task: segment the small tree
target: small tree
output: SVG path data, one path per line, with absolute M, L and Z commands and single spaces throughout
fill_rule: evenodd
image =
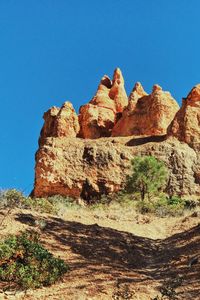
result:
M 146 195 L 151 196 L 149 195 L 154 195 L 159 191 L 163 190 L 165 186 L 168 177 L 168 173 L 166 168 L 163 162 L 156 159 L 155 157 L 151 156 L 137 156 L 131 161 L 132 167 L 132 174 L 128 176 L 127 181 L 126 190 L 131 193 L 134 192 L 139 192 L 142 200 L 144 200 Z

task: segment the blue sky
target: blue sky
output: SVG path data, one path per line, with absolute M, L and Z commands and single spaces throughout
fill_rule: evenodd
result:
M 115 67 L 119 66 L 122 70 L 124 76 L 127 93 L 129 93 L 136 81 L 141 81 L 146 91 L 150 93 L 153 83 L 159 83 L 165 90 L 169 90 L 179 103 L 194 85 L 200 82 L 200 44 L 199 40 L 200 28 L 200 0 L 194 0 L 78 0 L 0 0 L 0 100 L 1 106 L 0 129 L 0 188 L 17 188 L 29 193 L 32 189 L 34 177 L 34 155 L 38 146 L 37 142 L 43 122 L 42 115 L 48 108 L 54 105 L 60 106 L 66 100 L 72 101 L 77 111 L 79 106 L 89 101 L 95 92 L 101 77 L 105 74 L 111 76 Z

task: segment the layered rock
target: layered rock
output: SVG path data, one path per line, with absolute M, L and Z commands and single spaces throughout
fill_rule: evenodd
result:
M 166 188 L 169 194 L 189 195 L 200 194 L 199 185 L 196 181 L 196 172 L 197 156 L 194 150 L 186 144 L 182 143 L 175 139 L 157 142 L 153 140 L 122 138 L 115 138 L 109 137 L 96 140 L 87 140 L 75 138 L 47 138 L 45 144 L 38 151 L 36 157 L 36 171 L 34 195 L 38 197 L 60 194 L 65 196 L 80 197 L 89 201 L 96 200 L 103 194 L 107 194 L 115 192 L 123 188 L 126 179 L 126 175 L 130 173 L 130 160 L 137 155 L 152 155 L 164 161 L 170 172 L 170 180 Z
M 136 83 L 136 84 L 129 98 L 129 103 L 127 107 L 124 111 L 121 119 L 117 122 L 112 131 L 112 136 L 132 136 L 130 135 L 146 136 L 165 135 L 168 127 L 175 115 L 179 108 L 178 104 L 174 99 L 169 92 L 164 92 L 160 86 L 154 85 L 151 95 L 147 95 L 140 83 Z
M 71 103 L 67 101 L 63 104 L 61 108 L 55 107 L 55 106 L 50 109 L 46 112 L 45 112 L 43 117 L 45 122 L 41 131 L 40 139 L 39 140 L 39 144 L 43 144 L 44 143 L 46 138 L 49 137 L 75 137 L 79 131 L 80 129 L 78 119 L 78 117 Z
M 169 127 L 168 130 L 168 135 L 170 136 L 174 136 L 180 140 L 188 144 L 192 147 L 196 149 L 200 149 L 200 84 L 198 84 L 192 89 L 186 98 L 183 98 L 182 106 L 178 112 L 177 113 L 173 121 Z
M 90 202 L 104 194 L 114 193 L 123 188 L 126 178 L 130 171 L 130 160 L 134 157 L 140 155 L 152 155 L 163 161 L 169 170 L 169 181 L 166 187 L 167 194 L 190 195 L 200 195 L 200 151 L 200 85 L 195 86 L 184 101 L 182 106 L 178 111 L 178 105 L 169 93 L 162 91 L 161 87 L 155 85 L 150 96 L 146 93 L 140 83 L 136 83 L 128 102 L 124 86 L 124 81 L 120 70 L 116 68 L 112 82 L 106 75 L 102 79 L 96 94 L 89 103 L 80 108 L 79 120 L 71 103 L 67 102 L 60 108 L 53 107 L 44 114 L 44 124 L 39 142 L 39 149 L 36 154 L 35 183 L 33 194 L 36 197 L 48 196 L 57 194 L 74 197 L 80 197 Z
M 119 68 L 114 71 L 113 80 L 111 81 L 109 77 L 105 75 L 102 79 L 99 86 L 96 94 L 89 103 L 85 105 L 80 108 L 79 120 L 80 126 L 80 132 L 79 136 L 83 138 L 92 139 L 103 137 L 107 137 L 111 135 L 112 129 L 118 117 L 118 114 L 123 112 L 124 107 L 128 104 L 128 100 L 124 86 L 124 80 L 121 72 Z

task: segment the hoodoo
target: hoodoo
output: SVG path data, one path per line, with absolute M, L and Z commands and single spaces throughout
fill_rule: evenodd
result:
M 162 135 L 166 134 L 167 129 L 174 117 L 179 108 L 177 103 L 170 94 L 169 92 L 164 92 L 159 85 L 154 85 L 151 95 L 147 95 L 140 83 L 136 83 L 135 87 L 129 97 L 129 102 L 128 106 L 124 111 L 121 119 L 117 122 L 112 131 L 112 136 L 129 136 L 134 135 L 143 136 L 141 135 L 148 136 Z
M 71 103 L 67 101 L 63 104 L 61 108 L 54 107 L 50 108 L 47 112 L 46 111 L 43 117 L 45 122 L 41 131 L 39 142 L 41 144 L 45 143 L 45 139 L 48 137 L 76 137 L 77 133 L 78 133 L 80 128 L 78 120 L 78 117 Z
M 180 140 L 188 144 L 192 147 L 198 149 L 200 149 L 200 84 L 199 84 L 192 88 L 192 89 L 186 98 L 183 98 L 182 105 L 180 109 L 177 113 L 173 121 L 169 127 L 168 132 L 169 136 L 174 136 Z
M 114 71 L 113 80 L 110 80 L 108 76 L 104 76 L 101 81 L 96 94 L 89 103 L 81 107 L 79 116 L 77 116 L 70 102 L 65 102 L 61 108 L 53 107 L 44 114 L 44 125 L 41 131 L 38 150 L 36 156 L 34 196 L 39 197 L 60 194 L 65 196 L 80 197 L 88 201 L 92 199 L 98 199 L 101 195 L 116 192 L 123 188 L 126 178 L 130 171 L 130 159 L 137 155 L 152 155 L 163 161 L 169 170 L 169 181 L 166 187 L 166 193 L 181 195 L 200 195 L 200 158 L 199 154 L 200 134 L 200 85 L 195 86 L 184 100 L 181 109 L 169 92 L 164 92 L 160 86 L 154 85 L 151 94 L 147 94 L 140 83 L 136 83 L 128 99 L 124 87 L 124 80 L 121 72 L 118 68 Z
M 88 104 L 81 106 L 80 111 L 79 117 L 80 127 L 80 137 L 85 138 L 94 139 L 102 137 L 106 137 L 111 136 L 112 129 L 118 117 L 118 113 L 122 113 L 123 109 L 127 106 L 128 100 L 126 92 L 124 86 L 124 80 L 120 69 L 118 68 L 114 71 L 113 80 L 111 81 L 109 77 L 106 75 L 102 78 L 95 96 L 92 99 Z

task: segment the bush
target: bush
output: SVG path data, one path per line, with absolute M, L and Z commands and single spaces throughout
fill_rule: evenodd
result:
M 142 201 L 138 201 L 136 206 L 138 211 L 143 214 L 148 213 L 153 213 L 160 217 L 173 216 L 178 216 L 183 214 L 185 207 L 185 200 L 177 196 L 173 196 L 169 198 L 164 195 L 160 197 L 151 202 L 147 200 Z
M 73 198 L 67 196 L 57 195 L 53 195 L 55 196 L 51 196 L 47 198 L 49 202 L 50 203 L 54 206 L 62 206 L 70 208 L 71 207 L 79 207 L 79 206 L 75 201 Z
M 23 195 L 23 193 L 14 189 L 12 189 L 8 190 L 0 191 L 0 208 L 8 210 L 6 214 L 4 212 L 4 218 L 0 221 L 0 226 L 3 224 L 5 217 L 13 208 L 30 209 L 42 213 L 47 213 L 59 215 L 63 215 L 65 212 L 71 208 L 75 209 L 79 209 L 81 206 L 75 202 L 73 198 L 61 196 L 62 195 L 55 195 L 50 197 L 44 198 L 33 198 Z
M 48 198 L 37 198 L 25 197 L 20 204 L 22 208 L 29 209 L 33 209 L 36 211 L 43 213 L 49 213 L 56 214 L 57 212 L 56 206 L 51 203 Z
M 150 202 L 145 200 L 141 200 L 137 202 L 136 207 L 138 211 L 139 212 L 143 214 L 150 213 L 156 212 L 155 211 L 155 206 Z
M 61 206 L 67 208 L 74 206 L 79 206 L 73 202 L 75 200 L 69 197 L 65 197 L 58 195 L 53 196 L 46 198 L 33 198 L 25 196 L 21 191 L 17 191 L 16 189 L 10 189 L 8 190 L 4 190 L 0 191 L 0 208 L 10 210 L 16 207 L 24 209 L 32 209 L 39 212 L 44 213 L 48 213 L 57 214 L 61 207 Z
M 185 207 L 185 200 L 177 196 L 173 196 L 169 198 L 167 197 L 160 198 L 155 204 L 155 212 L 157 216 L 164 217 L 169 215 L 174 216 L 179 216 L 183 214 Z
M 145 199 L 147 194 L 149 199 L 151 196 L 155 196 L 158 192 L 164 190 L 165 186 L 168 176 L 167 170 L 164 163 L 151 156 L 143 156 L 141 157 L 139 156 L 134 158 L 131 162 L 132 166 L 132 174 L 128 176 L 127 180 L 126 189 L 128 193 L 135 193 L 140 192 L 141 201 Z
M 22 192 L 18 191 L 15 189 L 11 189 L 7 190 L 1 190 L 0 193 L 0 208 L 14 208 L 15 206 L 19 206 L 24 200 L 25 197 Z
M 33 288 L 38 288 L 42 286 L 46 286 L 50 285 L 54 283 L 59 279 L 67 272 L 69 268 L 62 259 L 53 257 L 54 256 L 39 243 L 39 238 L 37 234 L 29 232 L 26 232 L 18 236 L 11 236 L 4 241 L 0 243 L 0 280 L 7 282 L 11 282 L 15 284 L 19 287 L 24 289 Z

